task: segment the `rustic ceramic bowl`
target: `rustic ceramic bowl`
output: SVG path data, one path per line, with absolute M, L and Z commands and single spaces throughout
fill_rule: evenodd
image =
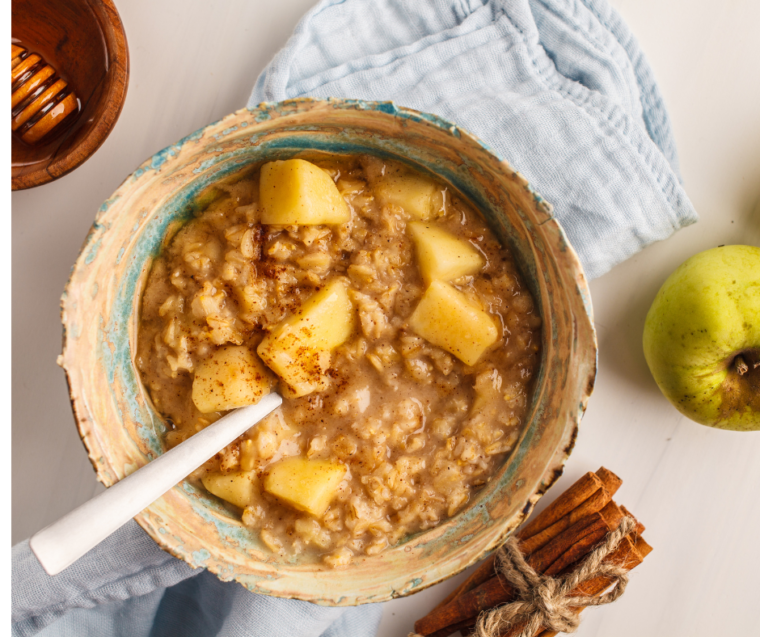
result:
M 580 419 L 593 385 L 596 366 L 596 348 L 588 292 L 580 264 L 550 208 L 528 185 L 525 179 L 468 133 L 439 118 L 393 105 L 349 100 L 319 101 L 300 99 L 238 111 L 163 150 L 140 166 L 102 206 L 73 271 L 61 304 L 65 336 L 61 363 L 67 372 L 73 406 L 80 432 L 100 480 L 108 487 L 162 452 L 165 426 L 144 391 L 133 362 L 139 302 L 146 275 L 169 224 L 193 215 L 193 197 L 209 184 L 253 162 L 291 157 L 307 149 L 343 153 L 372 153 L 401 160 L 445 179 L 481 210 L 500 239 L 513 250 L 543 316 L 542 360 L 528 423 L 520 441 L 498 472 L 463 511 L 434 529 L 415 535 L 377 556 L 358 558 L 347 570 L 329 570 L 314 562 L 274 555 L 218 499 L 183 482 L 136 517 L 139 523 L 161 547 L 196 567 L 206 567 L 224 580 L 237 580 L 256 593 L 298 598 L 326 605 L 350 605 L 382 601 L 419 591 L 464 569 L 499 544 L 525 518 L 542 494 L 560 474 L 574 443 Z
M 53 132 L 37 144 L 26 144 L 14 134 L 12 138 L 12 190 L 18 190 L 38 186 L 63 176 L 83 163 L 101 146 L 117 121 L 126 97 L 129 69 L 129 58 L 124 28 L 115 6 L 111 0 L 12 0 L 12 37 L 25 47 L 42 56 L 70 85 L 80 100 L 81 111 L 70 125 L 64 122 L 59 125 L 62 130 Z

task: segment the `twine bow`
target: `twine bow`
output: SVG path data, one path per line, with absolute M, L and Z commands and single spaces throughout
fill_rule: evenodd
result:
M 596 547 L 576 569 L 564 576 L 552 577 L 537 573 L 525 560 L 514 537 L 510 538 L 500 550 L 498 557 L 498 571 L 515 589 L 518 596 L 516 600 L 493 609 L 479 617 L 475 629 L 476 637 L 496 637 L 524 622 L 525 626 L 516 637 L 533 637 L 541 627 L 556 632 L 575 633 L 581 621 L 574 609 L 583 606 L 608 604 L 619 598 L 623 593 L 628 582 L 627 572 L 622 567 L 604 562 L 605 557 L 615 550 L 623 539 L 634 531 L 636 524 L 632 517 L 626 516 L 621 522 L 618 528 L 607 535 L 603 543 Z M 610 578 L 615 587 L 600 597 L 573 596 L 571 592 L 584 582 L 602 576 Z

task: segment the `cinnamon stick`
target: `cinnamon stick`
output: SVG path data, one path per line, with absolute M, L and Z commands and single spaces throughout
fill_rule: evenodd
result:
M 560 533 L 585 517 L 599 511 L 610 501 L 611 495 L 605 488 L 600 488 L 577 507 L 568 513 L 553 524 L 532 536 L 526 538 L 520 542 L 521 551 L 525 554 L 530 554 L 541 548 Z
M 618 550 L 610 555 L 606 562 L 618 563 L 618 560 L 629 571 L 639 565 L 643 560 L 653 549 L 643 538 L 638 537 L 633 545 L 635 550 L 631 550 L 629 544 L 630 540 L 622 543 Z M 600 577 L 598 581 L 592 580 L 578 587 L 577 591 L 573 591 L 573 594 L 585 594 L 590 597 L 594 597 L 602 594 L 611 583 L 610 579 Z M 559 633 L 552 631 L 545 631 L 540 633 L 537 637 L 554 637 Z M 578 613 L 582 612 L 586 607 L 580 607 L 575 611 Z
M 589 472 L 583 476 L 530 523 L 518 531 L 519 546 L 532 568 L 548 575 L 556 575 L 584 558 L 607 533 L 617 526 L 627 511 L 610 500 L 622 483 L 622 479 L 602 466 L 596 473 Z M 457 631 L 472 628 L 479 613 L 514 598 L 514 592 L 508 584 L 495 574 L 495 553 L 486 560 L 454 591 L 428 614 L 415 624 L 416 632 L 431 637 L 443 637 Z M 637 522 L 637 534 L 641 533 L 645 527 Z
M 620 506 L 612 500 L 600 511 L 600 514 L 613 528 L 617 528 L 624 516 L 624 514 Z
M 618 527 L 622 518 L 627 516 L 632 517 L 636 524 L 634 531 L 635 536 L 639 536 L 644 532 L 645 528 L 634 515 L 623 506 L 618 504 L 611 500 L 600 512 L 603 517 L 604 517 L 613 529 Z
M 620 505 L 620 508 L 625 516 L 629 516 L 635 519 L 637 523 L 636 532 L 639 536 L 647 529 L 624 505 Z
M 495 551 L 481 563 L 475 571 L 459 586 L 430 611 L 430 614 L 436 613 L 442 608 L 461 595 L 479 586 L 490 579 L 495 576 L 494 563 L 495 565 Z
M 451 625 L 439 631 L 437 631 L 426 636 L 427 637 L 447 637 L 459 631 L 463 636 L 472 634 L 474 623 L 471 619 L 468 619 Z
M 602 510 L 611 500 L 622 484 L 622 480 L 615 474 L 603 466 L 594 473 L 602 484 L 602 488 L 595 491 L 592 495 L 550 526 L 537 533 L 530 535 L 530 528 L 523 529 L 517 536 L 525 539 L 520 542 L 520 547 L 524 554 L 528 554 L 540 548 L 559 533 L 584 517 Z M 566 499 L 564 494 L 557 499 Z
M 521 529 L 522 537 L 530 537 L 549 527 L 589 498 L 598 490 L 603 487 L 602 480 L 593 472 L 589 472 L 584 475 L 531 522 Z
M 502 603 L 513 595 L 513 589 L 497 576 L 490 578 L 475 588 L 458 596 L 445 605 L 436 609 L 415 623 L 415 632 L 421 635 L 443 637 L 459 630 L 464 626 L 474 624 L 474 618 L 482 611 Z
M 617 549 L 610 554 L 604 561 L 622 566 L 625 570 L 629 571 L 641 564 L 645 556 L 651 552 L 652 548 L 641 537 L 634 543 L 627 536 L 621 542 Z M 582 583 L 569 594 L 573 596 L 586 596 L 590 598 L 601 595 L 613 582 L 612 578 L 606 577 L 599 577 Z M 513 637 L 523 630 L 525 623 L 521 623 L 500 634 L 499 637 Z M 533 637 L 556 637 L 557 632 L 540 628 Z M 578 614 L 584 610 L 585 606 L 576 608 L 573 612 Z M 475 624 L 463 625 L 462 628 L 470 628 Z
M 580 478 L 551 505 L 538 514 L 532 522 L 518 531 L 517 536 L 520 541 L 520 549 L 526 556 L 542 547 L 562 532 L 586 516 L 599 511 L 607 504 L 622 484 L 622 480 L 615 474 L 604 467 L 600 467 L 595 473 L 589 472 Z M 465 581 L 438 604 L 430 613 L 436 612 L 458 596 L 479 586 L 494 576 L 494 555 L 487 558 Z M 558 512 L 567 511 L 560 518 L 555 520 Z
M 628 571 L 641 564 L 643 560 L 653 549 L 643 538 L 638 537 L 634 543 L 626 536 L 618 548 L 605 559 L 605 563 L 612 563 L 620 565 Z M 570 595 L 594 597 L 601 595 L 612 583 L 612 578 L 601 577 L 582 583 Z M 556 637 L 557 632 L 541 629 L 534 637 Z M 520 631 L 522 627 L 516 627 L 505 633 L 499 637 L 510 637 Z M 573 611 L 580 614 L 586 607 L 579 607 Z
M 625 537 L 617 548 L 604 559 L 605 563 L 614 564 L 623 568 L 624 570 L 629 571 L 642 563 L 643 557 L 630 537 Z M 601 594 L 612 584 L 614 580 L 607 576 L 601 576 L 582 583 L 570 594 L 574 596 L 585 596 L 590 597 Z
M 644 557 L 637 547 L 637 543 L 632 542 L 629 537 L 624 537 L 617 549 L 605 558 L 605 563 L 616 564 L 629 571 L 642 563 Z M 600 595 L 613 583 L 613 578 L 602 576 L 584 582 L 571 592 L 571 596 L 581 596 L 594 597 Z M 513 637 L 521 632 L 525 626 L 525 622 L 514 626 L 499 636 L 502 637 Z M 533 637 L 554 637 L 558 633 L 540 628 Z M 651 547 L 642 540 L 641 548 L 647 547 L 651 553 Z M 574 610 L 576 614 L 580 613 L 585 607 L 579 607 Z
M 653 549 L 642 537 L 638 537 L 635 543 L 635 547 L 638 553 L 641 555 L 642 559 L 651 553 Z
M 596 513 L 581 520 L 564 531 L 541 549 L 535 552 L 527 561 L 536 571 L 552 575 L 559 573 L 565 567 L 577 561 L 589 553 L 593 547 L 601 541 L 613 528 L 601 513 Z
M 604 487 L 611 495 L 615 494 L 623 483 L 622 479 L 611 471 L 604 467 L 600 467 L 595 473 L 602 482 Z
M 513 599 L 515 594 L 514 589 L 499 576 L 495 575 L 478 586 L 458 596 L 444 606 L 440 607 L 416 622 L 415 630 L 418 634 L 441 636 L 451 634 L 465 625 L 473 625 L 480 612 Z M 541 549 L 528 557 L 526 562 L 537 571 L 552 575 L 558 574 L 562 569 L 584 557 L 613 529 L 599 512 L 582 519 L 564 531 Z

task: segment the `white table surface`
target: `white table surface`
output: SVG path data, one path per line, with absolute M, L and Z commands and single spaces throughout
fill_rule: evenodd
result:
M 700 222 L 649 248 L 591 284 L 600 348 L 599 379 L 567 470 L 549 500 L 585 472 L 606 464 L 626 480 L 618 498 L 644 521 L 654 552 L 634 574 L 626 595 L 612 606 L 585 612 L 580 637 L 689 637 L 760 634 L 758 579 L 760 563 L 760 433 L 723 432 L 696 425 L 680 415 L 661 396 L 646 367 L 640 343 L 645 315 L 659 286 L 673 269 L 694 253 L 720 244 L 741 243 L 760 245 L 760 50 L 757 43 L 760 7 L 758 0 L 612 0 L 639 38 L 658 79 L 672 117 L 686 189 L 700 215 Z M 97 208 L 135 167 L 154 152 L 245 104 L 254 80 L 314 0 L 240 0 L 212 3 L 202 0 L 118 1 L 132 55 L 129 94 L 119 122 L 101 149 L 82 167 L 57 182 L 13 195 L 12 315 L 13 543 L 20 541 L 100 491 L 73 423 L 64 376 L 54 362 L 60 350 L 59 297 Z M 456 582 L 448 581 L 414 596 L 386 604 L 380 636 L 405 636 L 415 620 L 438 602 Z

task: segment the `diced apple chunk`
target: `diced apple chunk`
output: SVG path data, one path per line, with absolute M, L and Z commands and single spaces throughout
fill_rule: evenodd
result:
M 489 314 L 477 307 L 463 294 L 447 283 L 440 281 L 432 281 L 409 320 L 410 327 L 420 336 L 455 355 L 467 365 L 475 365 L 485 350 L 495 343 L 499 334 L 496 324 Z
M 240 508 L 244 508 L 250 504 L 253 498 L 255 476 L 255 472 L 251 471 L 240 471 L 242 472 L 224 473 L 210 473 L 205 475 L 202 479 L 202 483 L 207 490 L 214 495 Z
M 192 387 L 192 399 L 198 410 L 202 413 L 228 410 L 256 403 L 270 391 L 269 374 L 255 355 L 245 346 L 225 346 L 217 350 L 208 358 L 196 366 Z
M 320 517 L 324 514 L 337 491 L 338 487 L 346 472 L 345 466 L 331 461 L 321 460 L 309 460 L 297 457 L 285 459 L 271 466 L 264 479 L 264 490 L 294 508 Z
M 326 172 L 310 162 L 300 159 L 271 161 L 261 167 L 260 188 L 261 220 L 263 224 L 298 225 L 339 224 L 349 221 L 350 213 L 348 206 L 331 178 Z
M 471 244 L 458 238 L 446 231 L 438 227 L 420 222 L 410 222 L 408 227 L 416 247 L 417 259 L 423 280 L 428 283 L 434 280 L 451 281 L 462 276 L 477 273 L 485 264 L 485 259 Z
M 325 387 L 326 373 L 330 364 L 332 350 L 347 340 L 354 330 L 354 309 L 343 280 L 335 279 L 310 297 L 297 312 L 286 318 L 273 328 L 258 346 L 257 352 L 262 359 L 288 386 L 288 397 L 299 397 Z
M 429 220 L 439 210 L 442 203 L 438 186 L 431 180 L 419 175 L 399 173 L 390 173 L 379 180 L 375 187 L 375 192 L 382 204 L 394 204 L 399 206 L 414 218 L 421 220 Z

